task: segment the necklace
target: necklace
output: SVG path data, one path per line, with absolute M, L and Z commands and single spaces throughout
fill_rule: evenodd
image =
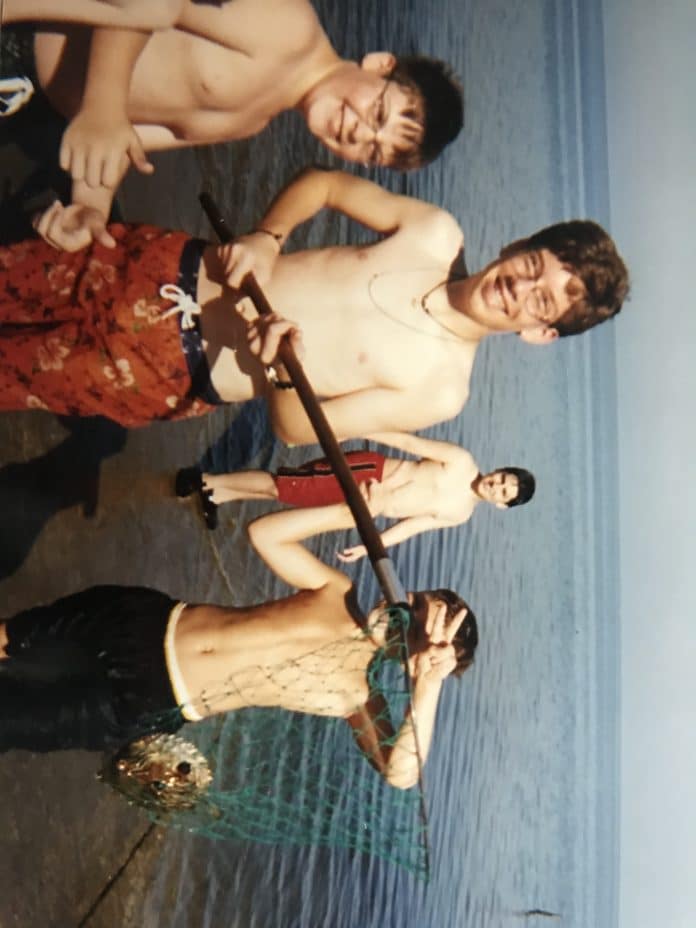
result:
M 418 273 L 435 270 L 432 266 L 402 270 L 397 270 L 378 272 L 372 275 L 367 284 L 368 294 L 373 305 L 381 314 L 405 328 L 418 333 L 438 340 L 462 344 L 463 338 L 433 314 L 427 305 L 428 298 L 441 287 L 457 279 L 464 279 L 466 275 L 461 276 L 451 275 L 437 283 L 426 291 L 418 302 L 421 310 L 441 329 L 448 334 L 439 334 L 423 330 L 416 325 L 397 316 L 392 315 L 377 299 L 374 292 L 374 285 L 379 278 L 391 276 Z

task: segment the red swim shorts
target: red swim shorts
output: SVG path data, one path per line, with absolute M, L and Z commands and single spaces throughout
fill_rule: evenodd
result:
M 207 413 L 213 407 L 192 396 L 192 385 L 177 317 L 167 314 L 173 303 L 160 295 L 161 285 L 177 283 L 182 253 L 190 236 L 149 226 L 126 226 L 118 224 L 109 227 L 117 243 L 113 250 L 96 244 L 72 254 L 56 251 L 41 240 L 31 240 L 0 248 L 0 410 L 47 409 L 59 414 L 88 416 L 100 414 L 128 427 L 145 425 L 154 420 L 184 418 Z
M 319 459 L 308 462 L 298 468 L 280 468 L 275 478 L 279 502 L 303 508 L 344 502 L 344 495 L 327 459 Z M 371 480 L 381 481 L 385 459 L 383 455 L 370 451 L 352 451 L 345 454 L 354 477 L 358 484 Z

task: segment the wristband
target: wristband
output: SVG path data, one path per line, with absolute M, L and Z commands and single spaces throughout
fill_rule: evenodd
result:
M 278 245 L 279 251 L 282 250 L 283 237 L 281 233 L 276 233 L 268 229 L 262 228 L 258 228 L 254 231 L 257 233 L 265 234 L 271 237 L 275 240 Z
M 294 389 L 294 384 L 289 380 L 284 380 L 280 379 L 277 369 L 272 365 L 267 365 L 265 368 L 265 375 L 267 380 L 275 389 L 284 390 Z

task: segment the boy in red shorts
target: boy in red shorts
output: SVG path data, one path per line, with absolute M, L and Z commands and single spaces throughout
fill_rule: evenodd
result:
M 375 451 L 352 451 L 345 454 L 357 483 L 363 484 L 373 514 L 400 520 L 381 535 L 385 546 L 395 545 L 424 531 L 458 525 L 468 521 L 479 502 L 488 502 L 500 508 L 509 508 L 529 502 L 535 492 L 535 478 L 530 472 L 521 468 L 503 467 L 483 475 L 470 453 L 457 445 L 401 433 L 381 433 L 370 437 L 374 440 L 419 457 L 416 461 L 387 457 Z M 196 468 L 187 468 L 178 472 L 175 485 L 177 496 L 186 497 L 197 491 L 200 495 L 206 524 L 213 529 L 217 524 L 217 506 L 223 503 L 248 499 L 274 500 L 295 507 L 331 506 L 325 518 L 326 531 L 351 527 L 353 523 L 340 487 L 328 462 L 322 459 L 308 462 L 298 468 L 280 468 L 277 474 L 256 470 L 217 475 L 202 473 Z M 339 558 L 345 561 L 357 560 L 366 553 L 363 545 L 344 549 Z

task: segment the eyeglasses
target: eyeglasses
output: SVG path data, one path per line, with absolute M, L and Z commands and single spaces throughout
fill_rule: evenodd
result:
M 375 135 L 374 139 L 368 143 L 369 147 L 366 162 L 371 165 L 380 165 L 383 161 L 382 152 L 380 143 L 376 136 L 383 129 L 387 118 L 386 99 L 386 93 L 390 85 L 390 80 L 385 78 L 383 87 L 376 96 L 371 106 L 365 122 Z

